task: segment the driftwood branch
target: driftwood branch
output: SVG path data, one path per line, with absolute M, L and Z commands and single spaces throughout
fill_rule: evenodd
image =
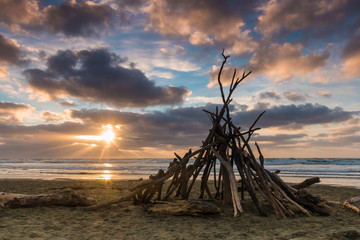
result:
M 238 194 L 237 193 L 236 181 L 233 170 L 230 164 L 224 159 L 222 157 L 216 150 L 212 149 L 212 150 L 221 163 L 225 166 L 227 174 L 228 174 L 230 182 L 231 191 L 234 208 L 234 217 L 237 217 L 238 215 L 243 213 L 243 211 Z
M 297 189 L 297 190 L 305 188 L 310 186 L 316 183 L 319 183 L 320 181 L 319 177 L 311 177 L 313 178 L 309 178 L 298 184 L 292 185 L 292 188 Z
M 357 197 L 354 197 L 346 200 L 344 201 L 343 206 L 350 209 L 354 211 L 358 214 L 360 214 L 360 209 L 351 203 L 360 202 L 360 196 Z

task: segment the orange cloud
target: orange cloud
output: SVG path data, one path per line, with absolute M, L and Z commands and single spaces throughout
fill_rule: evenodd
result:
M 41 117 L 46 121 L 57 121 L 62 120 L 64 119 L 64 115 L 62 114 L 53 113 L 53 112 L 46 111 L 41 113 Z
M 50 5 L 41 9 L 39 6 L 39 1 L 23 0 L 14 1 L 12 0 L 0 0 L 0 23 L 15 32 L 34 32 L 45 31 L 55 33 L 61 33 L 67 36 L 80 36 L 87 37 L 97 35 L 98 32 L 110 27 L 116 14 L 115 10 L 108 5 L 98 4 L 88 1 L 65 1 L 58 5 Z M 119 18 L 121 15 L 119 10 Z
M 360 52 L 355 55 L 353 55 L 349 57 L 344 60 L 343 68 L 342 69 L 345 75 L 345 77 L 350 78 L 360 76 Z
M 0 123 L 5 124 L 18 124 L 22 123 L 22 115 L 29 111 L 34 111 L 34 108 L 29 105 L 21 103 L 16 103 L 6 102 L 2 101 L 1 103 L 0 101 Z
M 315 54 L 303 55 L 302 50 L 303 46 L 299 44 L 284 43 L 284 44 L 273 43 L 268 47 L 262 47 L 255 50 L 255 52 L 250 59 L 250 63 L 247 65 L 239 67 L 242 69 L 246 69 L 246 71 L 253 71 L 254 74 L 263 74 L 268 76 L 271 80 L 279 82 L 280 81 L 289 80 L 297 76 L 304 76 L 317 71 L 322 67 L 324 67 L 330 55 L 326 51 L 320 54 Z M 235 66 L 226 66 L 223 71 L 222 76 L 225 85 L 230 84 Z M 210 82 L 207 87 L 215 87 L 217 84 L 217 74 L 219 70 L 219 66 L 214 66 L 210 72 Z
M 281 44 L 275 43 L 266 48 L 262 48 L 258 49 L 250 59 L 249 68 L 254 71 L 255 74 L 264 74 L 268 76 L 273 80 L 278 81 L 288 80 L 296 76 L 303 76 L 316 71 L 325 65 L 330 55 L 326 52 L 319 54 L 315 54 L 303 55 L 302 50 L 303 46 L 300 44 L 295 44 L 287 43 Z
M 147 30 L 153 30 L 163 35 L 175 37 L 180 37 L 187 40 L 194 45 L 212 45 L 216 43 L 224 47 L 229 51 L 238 54 L 242 54 L 253 50 L 256 44 L 250 35 L 250 31 L 242 28 L 245 24 L 241 17 L 228 9 L 217 1 L 190 1 L 192 0 L 181 1 L 181 5 L 176 1 L 153 0 L 147 9 L 149 16 L 149 23 L 147 26 Z
M 281 1 L 275 0 L 270 0 L 258 9 L 264 13 L 258 17 L 258 22 L 256 28 L 256 30 L 267 36 L 272 35 L 281 31 L 295 31 L 303 28 L 313 28 L 316 26 L 318 28 L 333 26 L 328 21 L 335 22 L 343 17 L 340 11 L 347 4 L 347 0 L 320 0 L 316 1 L 310 0 L 285 0 Z

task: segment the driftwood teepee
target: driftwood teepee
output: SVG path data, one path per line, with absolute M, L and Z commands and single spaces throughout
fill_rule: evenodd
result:
M 236 70 L 234 70 L 228 94 L 225 94 L 221 80 L 221 74 L 229 56 L 225 56 L 223 51 L 223 61 L 218 74 L 218 82 L 223 103 L 222 107 L 213 113 L 205 110 L 212 122 L 212 126 L 208 135 L 198 150 L 188 152 L 182 157 L 175 153 L 175 158 L 166 171 L 161 170 L 154 176 L 150 176 L 148 180 L 142 181 L 129 189 L 130 193 L 123 197 L 88 207 L 89 210 L 99 208 L 110 204 L 128 200 L 133 200 L 135 204 L 148 203 L 155 197 L 159 200 L 166 200 L 174 194 L 183 199 L 188 199 L 195 181 L 201 176 L 201 184 L 199 197 L 203 198 L 205 194 L 210 198 L 222 198 L 224 203 L 232 203 L 235 217 L 243 213 L 241 201 L 244 197 L 244 191 L 248 193 L 260 214 L 266 216 L 263 203 L 270 204 L 273 210 L 278 217 L 294 216 L 296 212 L 301 212 L 309 217 L 313 212 L 322 215 L 329 215 L 325 209 L 317 205 L 320 199 L 290 186 L 283 182 L 277 174 L 267 171 L 264 167 L 264 158 L 257 143 L 255 143 L 259 156 L 259 162 L 249 144 L 252 134 L 261 128 L 254 128 L 264 112 L 259 115 L 247 131 L 243 131 L 232 123 L 229 106 L 232 100 L 232 95 L 238 86 L 251 72 L 243 73 L 241 78 L 236 78 Z M 166 191 L 162 190 L 164 181 L 171 179 Z M 216 192 L 211 194 L 209 187 L 210 182 L 214 184 Z M 241 183 L 241 195 L 238 191 L 236 175 Z M 192 157 L 196 158 L 190 165 L 189 161 Z M 216 167 L 218 160 L 221 168 Z M 209 181 L 210 175 L 213 180 Z

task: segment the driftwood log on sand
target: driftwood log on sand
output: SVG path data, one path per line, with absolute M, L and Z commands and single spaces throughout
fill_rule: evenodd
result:
M 360 202 L 360 196 L 356 196 L 358 197 L 355 197 L 348 199 L 344 201 L 343 206 L 350 209 L 354 211 L 358 214 L 360 214 L 360 209 L 351 203 Z
M 292 188 L 297 189 L 297 190 L 305 188 L 310 186 L 316 183 L 319 183 L 320 181 L 319 177 L 311 177 L 313 178 L 309 178 L 298 184 L 292 185 Z
M 309 216 L 313 214 L 326 215 L 331 214 L 319 204 L 318 198 L 306 193 L 303 189 L 308 183 L 295 187 L 288 186 L 277 174 L 267 171 L 264 167 L 264 157 L 261 152 L 259 144 L 255 143 L 259 155 L 258 160 L 250 145 L 250 137 L 261 128 L 255 126 L 265 112 L 260 113 L 248 130 L 243 130 L 232 122 L 230 104 L 232 100 L 232 96 L 237 86 L 252 72 L 244 73 L 238 77 L 235 69 L 230 84 L 229 90 L 226 95 L 221 80 L 221 75 L 228 57 L 222 52 L 223 61 L 218 74 L 218 82 L 223 106 L 218 106 L 213 112 L 205 110 L 211 122 L 211 127 L 208 135 L 197 151 L 190 150 L 182 157 L 175 153 L 176 158 L 170 164 L 167 170 L 159 170 L 156 176 L 151 176 L 149 180 L 143 181 L 128 189 L 129 193 L 125 196 L 84 208 L 88 210 L 95 210 L 119 202 L 132 200 L 136 204 L 146 204 L 154 200 L 166 200 L 174 195 L 183 200 L 188 200 L 195 181 L 200 178 L 200 199 L 206 196 L 211 199 L 222 199 L 224 204 L 232 204 L 235 218 L 244 212 L 241 202 L 246 191 L 249 195 L 260 215 L 267 216 L 262 204 L 269 204 L 278 217 L 291 217 L 299 213 Z M 170 178 L 170 183 L 165 192 L 161 192 L 164 182 Z M 240 181 L 243 186 L 240 197 L 235 183 Z M 214 195 L 210 190 L 210 177 L 213 178 L 212 184 L 215 191 Z M 312 181 L 310 185 L 316 182 Z
M 71 207 L 80 206 L 88 206 L 96 204 L 96 201 L 92 198 L 86 196 L 82 194 L 77 193 L 69 189 L 65 189 L 57 193 L 49 194 L 29 195 L 10 193 L 0 192 L 0 208 L 21 208 L 43 206 L 67 206 Z

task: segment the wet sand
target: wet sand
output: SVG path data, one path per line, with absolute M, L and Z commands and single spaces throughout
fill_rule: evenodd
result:
M 148 212 L 144 206 L 135 206 L 130 202 L 121 203 L 91 212 L 85 211 L 80 207 L 43 207 L 16 209 L 0 209 L 0 239 L 283 239 L 360 239 L 360 215 L 339 205 L 334 207 L 335 213 L 328 217 L 313 216 L 307 217 L 300 215 L 294 218 L 278 219 L 268 208 L 269 217 L 260 217 L 252 202 L 247 198 L 242 203 L 245 213 L 239 218 L 233 218 L 232 207 L 222 207 L 222 212 L 218 215 L 210 217 L 175 216 Z M 73 180 L 38 180 L 0 179 L 0 192 L 29 194 L 52 193 L 67 188 L 71 188 L 95 198 L 99 202 L 126 194 L 125 188 L 135 181 Z M 321 185 L 317 185 L 307 188 L 308 192 L 331 201 L 343 201 L 348 198 L 360 195 L 359 189 Z M 198 193 L 198 185 L 193 189 L 193 193 Z

